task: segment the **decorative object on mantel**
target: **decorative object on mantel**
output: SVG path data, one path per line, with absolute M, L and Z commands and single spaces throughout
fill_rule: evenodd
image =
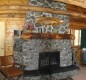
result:
M 63 20 L 58 19 L 58 18 L 46 17 L 37 17 L 36 19 L 36 23 L 47 25 L 55 25 L 53 26 L 58 25 L 59 25 L 63 23 L 64 23 Z
M 29 33 L 27 32 L 31 33 L 35 28 L 33 24 L 31 23 L 33 22 L 26 22 L 23 27 L 25 29 L 23 29 L 26 34 L 26 32 Z
M 21 38 L 26 39 L 24 40 L 29 39 L 35 38 L 38 39 L 71 39 L 71 40 L 75 39 L 75 36 L 71 34 L 58 34 L 46 33 L 25 33 L 21 35 Z

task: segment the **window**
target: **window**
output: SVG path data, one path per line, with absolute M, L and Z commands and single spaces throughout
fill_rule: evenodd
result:
M 71 29 L 70 30 L 70 34 L 73 34 L 75 37 L 75 39 L 70 42 L 72 42 L 72 46 L 80 46 L 81 42 L 81 30 Z
M 74 46 L 79 46 L 81 43 L 81 30 L 75 30 L 75 35 Z

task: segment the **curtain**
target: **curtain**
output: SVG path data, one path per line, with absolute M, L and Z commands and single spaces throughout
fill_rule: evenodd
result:
M 81 48 L 86 48 L 86 29 L 82 29 L 81 32 Z

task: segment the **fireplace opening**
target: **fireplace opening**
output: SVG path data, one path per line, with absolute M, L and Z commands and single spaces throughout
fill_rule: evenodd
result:
M 39 53 L 39 68 L 40 72 L 44 74 L 44 73 L 47 74 L 53 74 L 51 73 L 55 72 L 56 68 L 59 68 L 60 66 L 60 51 L 54 51 L 52 52 L 43 52 Z

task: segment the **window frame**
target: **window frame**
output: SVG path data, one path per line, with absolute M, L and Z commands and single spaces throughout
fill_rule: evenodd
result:
M 75 45 L 75 39 L 70 41 L 72 42 L 71 43 L 72 47 L 80 47 L 81 41 L 81 29 L 69 29 L 69 34 L 73 34 L 75 37 L 75 31 L 78 30 L 79 31 L 78 34 L 78 45 Z

